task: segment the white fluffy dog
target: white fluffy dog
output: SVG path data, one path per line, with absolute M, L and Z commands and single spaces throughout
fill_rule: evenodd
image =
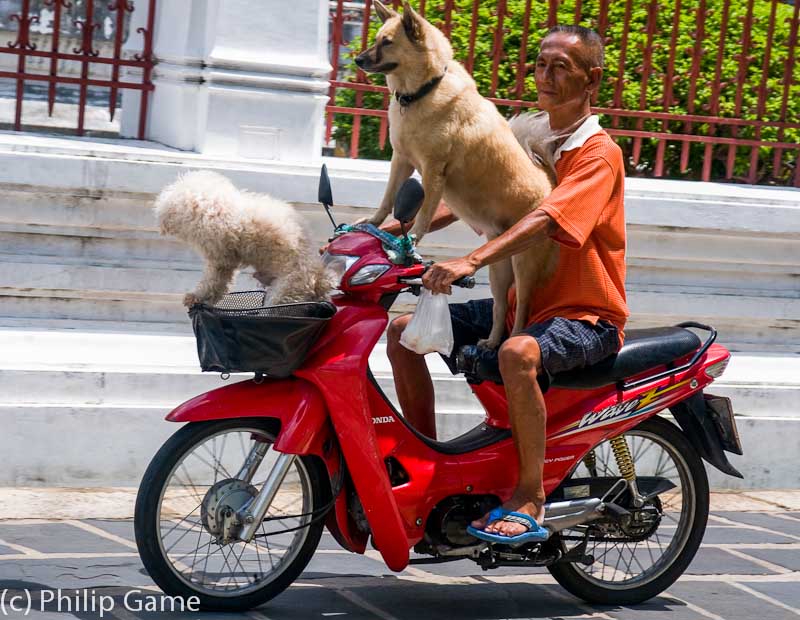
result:
M 324 300 L 338 283 L 331 272 L 325 269 L 311 246 L 297 214 L 291 206 L 267 195 L 238 190 L 226 177 L 212 171 L 193 171 L 180 176 L 175 182 L 164 188 L 156 198 L 154 208 L 162 234 L 171 235 L 191 245 L 205 257 L 206 263 L 204 275 L 194 291 L 185 295 L 184 303 L 187 307 L 197 303 L 213 304 L 219 301 L 227 291 L 237 268 L 248 265 L 255 269 L 254 277 L 268 289 L 267 305 Z

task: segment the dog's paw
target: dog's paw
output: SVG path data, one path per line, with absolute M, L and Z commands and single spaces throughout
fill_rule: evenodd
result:
M 411 229 L 408 233 L 410 237 L 412 237 L 415 245 L 418 244 L 427 232 L 427 230 L 423 230 L 415 225 Z
M 193 293 L 187 293 L 183 299 L 183 305 L 188 308 L 194 305 L 202 303 L 202 300 Z
M 377 227 L 383 224 L 387 216 L 380 213 L 377 213 L 370 218 L 364 218 L 367 222 Z
M 275 275 L 265 272 L 254 271 L 252 275 L 254 279 L 266 288 L 272 285 L 276 279 Z
M 480 348 L 492 350 L 497 349 L 500 343 L 500 339 L 487 338 L 485 339 L 481 339 L 477 342 L 477 346 Z

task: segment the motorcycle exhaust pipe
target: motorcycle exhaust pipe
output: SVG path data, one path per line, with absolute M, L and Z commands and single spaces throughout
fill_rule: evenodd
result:
M 598 498 L 590 498 L 590 499 L 555 502 L 545 505 L 545 517 L 543 525 L 554 533 L 593 521 L 604 516 L 604 502 Z
M 588 498 L 590 499 L 563 501 L 545 504 L 545 519 L 542 525 L 554 534 L 562 530 L 584 524 L 605 516 L 605 512 L 609 505 L 599 498 Z M 478 559 L 487 547 L 487 543 L 481 542 L 475 545 L 452 547 L 442 545 L 436 548 L 436 554 L 443 559 L 454 559 L 468 557 Z M 418 559 L 410 561 L 414 563 L 431 563 L 426 559 Z

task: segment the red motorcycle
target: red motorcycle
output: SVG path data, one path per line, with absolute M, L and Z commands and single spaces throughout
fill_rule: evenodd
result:
M 709 490 L 703 459 L 727 474 L 740 477 L 723 452 L 742 453 L 729 400 L 704 394 L 705 388 L 723 373 L 731 354 L 715 342 L 716 331 L 699 324 L 628 331 L 625 345 L 617 355 L 592 367 L 556 376 L 545 395 L 548 413 L 545 470 L 547 540 L 515 546 L 482 542 L 466 533 L 468 523 L 509 498 L 516 485 L 518 466 L 496 354 L 470 346 L 459 351 L 459 364 L 487 416 L 479 426 L 449 441 L 435 441 L 416 432 L 393 407 L 369 371 L 368 357 L 387 326 L 389 308 L 401 291 L 419 292 L 425 266 L 406 235 L 397 238 L 369 225 L 339 226 L 323 258 L 342 275 L 338 294 L 329 302 L 263 308 L 242 303 L 240 294 L 231 294 L 216 308 L 192 308 L 203 369 L 256 371 L 255 377 L 205 393 L 179 405 L 166 420 L 185 423 L 159 450 L 142 479 L 135 510 L 136 539 L 142 562 L 155 582 L 170 596 L 197 596 L 204 609 L 244 610 L 268 601 L 292 584 L 313 556 L 325 527 L 345 550 L 363 554 L 370 540 L 390 569 L 400 572 L 409 565 L 470 559 L 485 569 L 545 566 L 565 589 L 591 603 L 632 604 L 651 598 L 670 586 L 687 568 L 702 541 L 709 510 Z M 421 203 L 421 187 L 410 179 L 398 193 L 395 218 L 409 223 Z M 324 169 L 319 196 L 330 216 L 330 186 Z M 690 328 L 707 332 L 704 343 Z

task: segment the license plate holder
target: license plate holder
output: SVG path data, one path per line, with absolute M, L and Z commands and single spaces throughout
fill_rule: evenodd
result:
M 711 395 L 705 395 L 706 411 L 709 416 L 713 421 L 719 433 L 723 449 L 734 454 L 742 455 L 743 451 L 735 420 L 730 398 Z

